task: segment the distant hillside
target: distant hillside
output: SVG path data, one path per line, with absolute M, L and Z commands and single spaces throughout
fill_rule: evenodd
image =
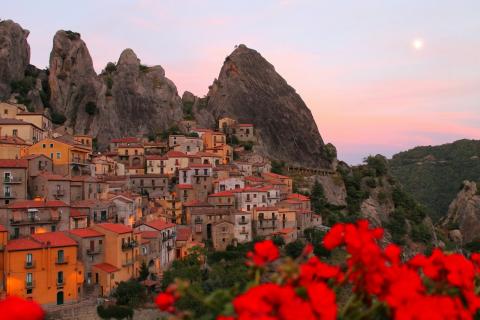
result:
M 396 154 L 390 161 L 391 170 L 394 177 L 404 186 L 405 190 L 411 194 L 426 207 L 431 217 L 436 220 L 447 214 L 449 205 L 456 196 L 464 180 L 480 181 L 480 141 L 476 140 L 468 140 L 464 139 L 448 144 L 437 146 L 433 146 L 417 147 L 407 151 Z

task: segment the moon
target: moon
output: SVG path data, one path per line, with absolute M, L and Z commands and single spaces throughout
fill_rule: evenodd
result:
M 420 50 L 423 49 L 424 45 L 424 43 L 423 39 L 419 38 L 415 39 L 414 39 L 412 43 L 412 47 L 416 50 Z

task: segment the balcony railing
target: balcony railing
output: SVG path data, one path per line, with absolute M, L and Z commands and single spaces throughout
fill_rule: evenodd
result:
M 27 289 L 31 289 L 35 287 L 35 282 L 33 281 L 25 281 L 25 286 Z
M 243 230 L 238 233 L 240 234 L 249 234 L 249 232 L 245 230 Z
M 57 287 L 61 287 L 65 286 L 65 279 L 57 279 Z
M 22 183 L 23 180 L 22 177 L 17 177 L 12 176 L 8 177 L 4 177 L 4 181 L 3 179 L 4 184 L 9 184 Z
M 137 241 L 133 240 L 129 242 L 122 243 L 122 250 L 127 250 L 132 249 L 138 246 L 138 245 Z
M 0 198 L 7 199 L 12 199 L 17 197 L 17 195 L 16 191 L 12 191 L 8 192 L 0 193 Z
M 11 225 L 21 225 L 42 224 L 55 224 L 60 220 L 60 216 L 52 216 L 50 217 L 45 218 L 35 217 L 23 217 L 19 219 L 12 218 L 10 221 Z
M 86 250 L 88 256 L 89 255 L 96 255 L 101 253 L 102 252 L 101 248 L 96 248 L 92 249 L 90 248 Z
M 25 261 L 25 267 L 26 269 L 30 269 L 35 267 L 35 261 Z
M 134 260 L 132 259 L 126 259 L 122 264 L 123 267 L 129 266 L 134 264 Z
M 55 263 L 59 265 L 64 264 L 68 264 L 68 257 L 65 257 L 61 258 L 57 258 L 55 262 Z
M 242 221 L 243 220 L 239 221 L 240 226 L 241 225 L 245 225 L 249 224 L 249 220 L 244 220 Z

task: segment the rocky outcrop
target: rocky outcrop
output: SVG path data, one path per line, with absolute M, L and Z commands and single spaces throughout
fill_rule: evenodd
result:
M 210 87 L 206 100 L 206 106 L 196 108 L 196 118 L 202 125 L 212 127 L 220 117 L 229 116 L 234 118 L 241 122 L 254 123 L 259 142 L 262 147 L 255 150 L 261 150 L 271 158 L 306 167 L 330 167 L 330 161 L 326 159 L 323 148 L 324 143 L 310 111 L 295 90 L 276 72 L 275 68 L 256 51 L 248 48 L 244 45 L 239 45 L 226 59 L 218 77 Z
M 0 99 L 5 99 L 9 97 L 11 90 L 10 86 L 12 82 L 22 80 L 30 60 L 30 47 L 27 41 L 29 31 L 24 29 L 18 24 L 10 20 L 0 21 Z
M 66 116 L 66 126 L 73 127 L 76 133 L 87 133 L 97 137 L 100 146 L 105 146 L 111 138 L 128 135 L 148 135 L 157 133 L 167 128 L 182 118 L 181 100 L 172 81 L 166 78 L 162 66 L 149 67 L 142 65 L 132 49 L 124 49 L 116 65 L 112 63 L 99 75 L 95 74 L 91 57 L 85 43 L 81 39 L 79 34 L 69 31 L 58 31 L 54 38 L 52 52 L 50 58 L 50 69 L 49 82 L 51 90 L 51 96 L 50 103 L 54 112 Z
M 344 182 L 342 178 L 338 173 L 334 175 L 324 176 L 315 176 L 315 180 L 316 178 L 322 186 L 324 191 L 324 195 L 327 202 L 332 205 L 339 206 L 347 206 L 346 200 L 347 194 Z
M 451 239 L 456 242 L 462 241 L 464 245 L 474 240 L 480 240 L 480 196 L 477 183 L 469 181 L 464 181 L 463 187 L 449 206 L 448 213 L 444 220 L 441 223 L 442 226 L 450 230 L 449 235 Z

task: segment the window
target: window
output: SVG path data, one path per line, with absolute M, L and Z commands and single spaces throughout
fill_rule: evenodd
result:
M 27 273 L 26 276 L 26 286 L 30 288 L 33 287 L 33 274 L 31 273 Z
M 33 255 L 31 253 L 27 253 L 26 256 L 26 264 L 28 265 L 32 265 L 33 263 Z
M 59 152 L 56 153 L 56 158 L 59 159 L 61 158 L 61 153 Z
M 59 271 L 57 274 L 57 284 L 63 284 L 64 282 L 64 280 L 63 271 Z
M 55 232 L 56 230 L 56 225 L 52 225 L 51 228 L 51 232 Z
M 53 148 L 54 145 L 52 144 L 50 144 L 50 148 Z
M 8 110 L 6 109 L 4 109 L 4 114 L 8 114 Z
M 57 262 L 59 263 L 63 263 L 65 259 L 64 258 L 64 250 L 58 250 L 57 255 Z
M 16 137 L 18 134 L 18 130 L 17 129 L 13 129 L 12 135 Z
M 54 155 L 54 153 L 50 153 L 50 158 L 53 159 Z
M 35 234 L 35 227 L 30 227 L 30 234 Z
M 42 144 L 42 147 L 45 148 L 46 148 L 46 144 Z

